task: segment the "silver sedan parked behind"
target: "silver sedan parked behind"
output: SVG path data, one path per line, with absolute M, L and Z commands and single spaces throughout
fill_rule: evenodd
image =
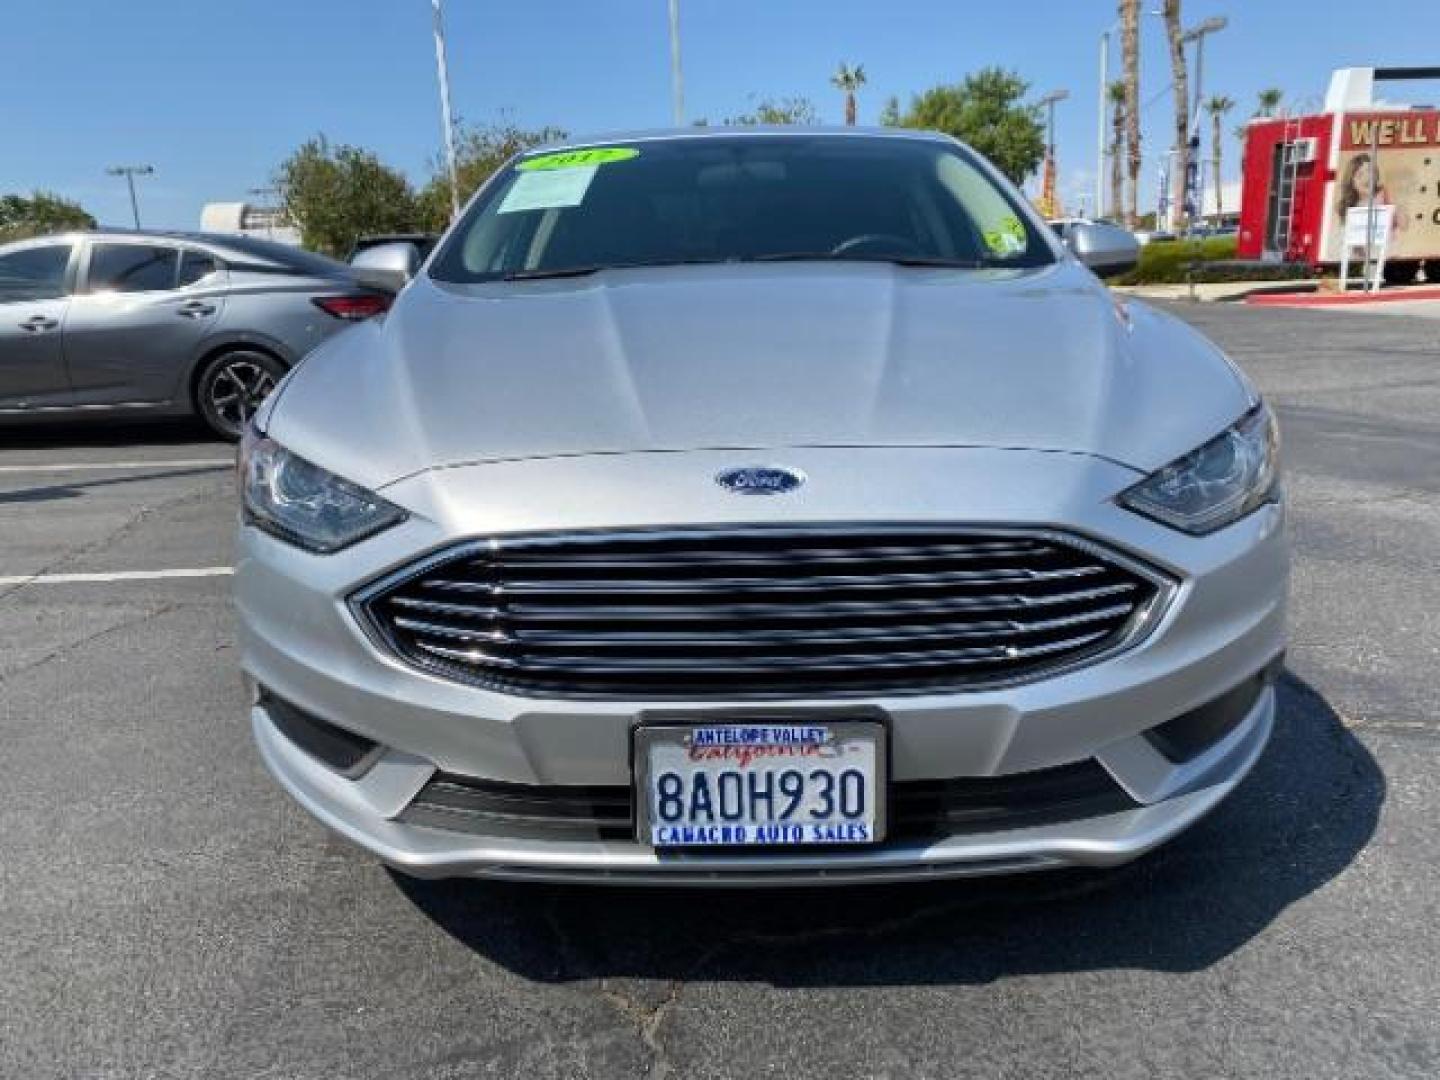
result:
M 254 737 L 276 779 L 323 823 L 409 874 L 664 883 L 852 882 L 1121 863 L 1170 838 L 1216 806 L 1252 767 L 1272 731 L 1288 569 L 1274 419 L 1249 382 L 1213 345 L 1167 314 L 1114 299 L 1095 276 L 1134 263 L 1135 241 L 1103 225 L 1078 226 L 1064 247 L 1008 182 L 972 151 L 943 136 L 901 131 L 759 129 L 648 134 L 535 150 L 508 164 L 478 194 L 389 314 L 321 347 L 260 411 L 242 449 L 243 512 L 236 583 Z
M 346 264 L 277 243 L 240 237 L 177 233 L 97 232 L 53 236 L 0 246 L 0 422 L 33 419 L 65 419 L 101 415 L 199 415 L 221 436 L 233 439 L 286 371 L 312 348 L 339 330 L 388 308 L 391 294 L 367 285 Z

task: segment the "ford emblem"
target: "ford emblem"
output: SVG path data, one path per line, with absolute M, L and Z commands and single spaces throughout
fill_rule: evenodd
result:
M 727 469 L 716 475 L 716 482 L 728 490 L 736 493 L 768 495 L 789 493 L 805 483 L 805 475 L 797 470 L 781 467 L 759 466 L 746 466 Z

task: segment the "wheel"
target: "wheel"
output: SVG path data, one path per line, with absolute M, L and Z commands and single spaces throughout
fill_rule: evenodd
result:
M 271 355 L 257 351 L 241 349 L 223 353 L 210 360 L 201 373 L 196 390 L 196 403 L 203 420 L 221 437 L 231 441 L 239 440 L 246 424 L 287 370 L 283 363 Z

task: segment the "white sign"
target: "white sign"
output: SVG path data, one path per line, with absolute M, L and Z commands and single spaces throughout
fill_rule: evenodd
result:
M 1362 258 L 1370 261 L 1367 291 L 1378 291 L 1383 280 L 1384 268 L 1388 253 L 1394 209 L 1393 205 L 1376 204 L 1372 209 L 1369 205 L 1352 207 L 1346 212 L 1340 269 L 1340 287 L 1342 294 L 1348 289 L 1351 254 L 1358 251 Z
M 1343 244 L 1347 247 L 1367 247 L 1367 225 L 1369 225 L 1369 246 L 1376 249 L 1385 244 L 1390 234 L 1394 212 L 1394 206 L 1377 204 L 1373 209 L 1373 216 L 1370 208 L 1365 205 L 1351 207 L 1346 214 Z
M 498 208 L 498 213 L 502 214 L 534 210 L 577 206 L 581 203 L 598 167 L 587 166 L 527 171 L 520 172 Z

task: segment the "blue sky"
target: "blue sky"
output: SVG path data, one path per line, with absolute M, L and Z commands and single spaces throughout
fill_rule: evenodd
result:
M 146 225 L 194 228 L 204 202 L 244 199 L 294 146 L 314 133 L 367 146 L 418 181 L 425 178 L 440 141 L 428 0 L 3 0 L 5 32 L 0 38 L 0 192 L 47 188 L 79 200 L 104 223 L 126 224 L 130 215 L 122 181 L 103 175 L 109 163 L 148 162 L 157 174 L 139 183 Z M 841 120 L 841 101 L 827 80 L 840 60 L 864 64 L 871 81 L 861 98 L 861 123 L 873 120 L 888 95 L 907 95 L 991 63 L 1014 68 L 1031 81 L 1036 95 L 1060 86 L 1070 91 L 1057 116 L 1062 195 L 1094 188 L 1098 36 L 1114 18 L 1113 0 L 681 0 L 688 114 L 716 119 L 748 110 L 757 96 L 807 95 L 830 122 Z M 554 124 L 576 133 L 665 125 L 670 117 L 666 0 L 446 0 L 454 103 L 462 118 L 484 122 L 508 112 L 523 126 Z M 1280 85 L 1293 101 L 1318 100 L 1333 66 L 1440 64 L 1440 5 L 1419 0 L 1185 0 L 1186 22 L 1226 13 L 1231 25 L 1206 48 L 1206 90 L 1230 94 L 1247 114 L 1261 86 Z M 1154 170 L 1147 155 L 1169 141 L 1168 62 L 1159 18 L 1145 18 L 1142 99 L 1155 101 L 1144 115 L 1147 186 Z M 1440 104 L 1440 84 L 1428 84 L 1429 99 Z

